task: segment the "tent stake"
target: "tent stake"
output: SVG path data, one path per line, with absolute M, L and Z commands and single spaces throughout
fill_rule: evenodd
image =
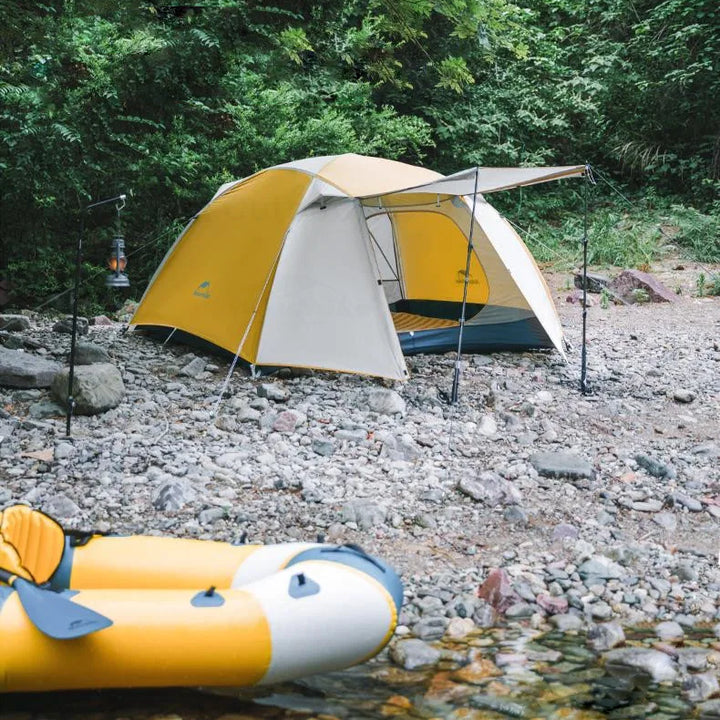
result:
M 463 334 L 466 317 L 466 309 L 471 259 L 473 251 L 473 235 L 475 220 L 475 215 L 479 175 L 479 167 L 475 167 L 475 176 L 472 207 L 469 232 L 463 290 L 463 296 L 459 330 L 457 354 L 455 365 L 451 396 L 451 403 L 456 405 L 458 398 Z

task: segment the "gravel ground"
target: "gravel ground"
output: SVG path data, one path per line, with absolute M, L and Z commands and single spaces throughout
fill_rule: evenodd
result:
M 601 307 L 598 295 L 589 311 L 588 355 L 591 396 L 578 393 L 581 309 L 565 301 L 569 275 L 550 276 L 571 350 L 568 364 L 556 353 L 506 353 L 465 357 L 459 405 L 449 406 L 442 398 L 450 387 L 454 357 L 420 356 L 409 358 L 413 377 L 405 385 L 323 373 L 251 378 L 238 367 L 216 415 L 216 404 L 228 367 L 226 359 L 129 333 L 121 323 L 91 327 L 84 339 L 105 349 L 122 376 L 125 392 L 120 405 L 104 414 L 74 419 L 72 440 L 65 437 L 64 421 L 47 390 L 0 388 L 0 507 L 24 501 L 61 519 L 69 527 L 268 543 L 298 539 L 357 543 L 392 563 L 403 575 L 408 591 L 399 632 L 433 640 L 461 619 L 480 626 L 499 622 L 498 613 L 539 626 L 552 622 L 559 627 L 615 620 L 622 624 L 673 622 L 684 628 L 720 621 L 720 298 L 692 298 L 697 267 L 658 273 L 670 287 L 684 290 L 677 303 Z M 53 331 L 53 318 L 32 315 L 30 328 L 2 336 L 5 346 L 24 345 L 28 353 L 65 361 L 70 336 Z

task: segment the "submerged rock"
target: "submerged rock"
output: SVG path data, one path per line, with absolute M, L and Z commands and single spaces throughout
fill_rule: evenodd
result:
M 673 661 L 667 654 L 654 649 L 634 647 L 626 647 L 612 650 L 606 653 L 604 657 L 606 668 L 610 673 L 619 677 L 631 678 L 639 683 L 650 680 L 656 682 L 671 681 L 677 677 L 677 670 Z
M 406 670 L 413 670 L 427 667 L 431 667 L 437 664 L 441 657 L 441 652 L 437 649 L 422 640 L 414 638 L 400 640 L 390 647 L 390 656 L 393 662 Z
M 589 630 L 587 636 L 594 650 L 601 652 L 609 650 L 625 642 L 625 635 L 622 627 L 616 622 L 610 622 L 592 626 Z
M 708 699 L 716 694 L 720 693 L 720 685 L 717 677 L 713 672 L 690 675 L 683 683 L 683 691 L 688 700 L 694 703 L 698 703 Z

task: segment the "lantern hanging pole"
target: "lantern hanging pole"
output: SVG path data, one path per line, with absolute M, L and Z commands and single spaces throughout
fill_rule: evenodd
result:
M 473 234 L 475 222 L 475 215 L 478 191 L 479 173 L 479 167 L 475 167 L 475 175 L 472 207 L 470 221 L 470 227 L 468 237 L 468 244 L 464 277 L 463 296 L 459 329 L 457 353 L 454 372 L 451 394 L 451 404 L 457 403 L 458 397 L 463 334 L 466 317 L 466 310 L 470 270 L 472 254 L 474 249 L 473 242 Z
M 73 396 L 74 373 L 77 332 L 78 300 L 82 269 L 82 245 L 85 227 L 85 215 L 93 208 L 118 201 L 122 202 L 122 206 L 118 208 L 118 212 L 125 205 L 126 194 L 119 195 L 92 203 L 84 207 L 81 212 L 78 233 L 76 251 L 75 273 L 73 293 L 72 316 L 71 343 L 69 362 L 68 385 L 68 392 L 66 404 L 66 436 L 71 437 L 71 421 L 75 406 L 75 400 Z

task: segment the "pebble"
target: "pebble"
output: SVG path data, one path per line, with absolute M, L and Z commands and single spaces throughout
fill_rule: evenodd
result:
M 616 622 L 611 622 L 592 626 L 588 631 L 587 636 L 594 650 L 601 652 L 609 650 L 625 642 L 625 634 L 620 624 Z
M 673 391 L 673 398 L 676 402 L 686 404 L 692 403 L 695 398 L 695 393 L 690 390 L 680 388 Z
M 69 519 L 73 518 L 81 513 L 79 506 L 72 500 L 64 494 L 58 494 L 49 498 L 42 509 L 48 514 L 54 518 L 59 519 Z
M 684 631 L 681 625 L 674 621 L 665 621 L 657 624 L 655 627 L 655 633 L 657 637 L 664 641 L 681 640 L 684 636 Z
M 550 619 L 550 623 L 562 632 L 576 632 L 584 628 L 585 624 L 582 617 L 570 613 L 553 615 Z
M 257 388 L 258 397 L 277 402 L 286 402 L 290 397 L 290 391 L 285 387 L 276 383 L 262 383 Z
M 441 657 L 441 652 L 427 643 L 420 639 L 414 638 L 400 640 L 392 645 L 390 651 L 391 659 L 398 665 L 406 670 L 415 670 L 421 668 L 434 666 L 438 663 Z
M 683 691 L 688 700 L 694 703 L 699 703 L 706 700 L 720 692 L 720 686 L 717 676 L 713 673 L 697 673 L 689 676 L 683 683 Z
M 549 477 L 565 477 L 573 479 L 584 478 L 593 478 L 593 472 L 592 467 L 586 459 L 576 454 L 565 452 L 548 452 L 536 453 L 529 459 L 539 474 Z

